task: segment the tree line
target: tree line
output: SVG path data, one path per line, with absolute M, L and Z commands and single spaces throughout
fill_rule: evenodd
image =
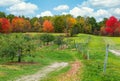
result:
M 120 22 L 116 17 L 112 16 L 109 19 L 105 18 L 101 21 L 99 22 L 98 23 L 94 17 L 85 17 L 79 16 L 75 18 L 71 15 L 70 14 L 66 15 L 60 15 L 50 16 L 38 17 L 40 18 L 35 17 L 31 18 L 23 16 L 16 16 L 12 14 L 7 15 L 3 12 L 0 12 L 0 32 L 2 33 L 19 32 L 45 32 L 50 33 L 48 32 L 61 33 L 66 33 L 67 36 L 74 36 L 75 34 L 82 33 L 92 34 L 99 35 L 103 35 L 116 36 L 120 36 Z

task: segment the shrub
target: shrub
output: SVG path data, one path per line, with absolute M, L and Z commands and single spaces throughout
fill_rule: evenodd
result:
M 43 34 L 40 36 L 40 40 L 43 42 L 47 43 L 48 46 L 49 43 L 50 42 L 54 41 L 55 37 L 53 35 L 49 34 Z
M 70 35 L 73 36 L 79 33 L 80 31 L 80 25 L 78 24 L 76 24 L 71 28 Z
M 60 35 L 61 36 L 57 36 L 54 42 L 56 44 L 60 46 L 61 45 L 64 43 L 64 39 L 63 41 L 64 37 Z

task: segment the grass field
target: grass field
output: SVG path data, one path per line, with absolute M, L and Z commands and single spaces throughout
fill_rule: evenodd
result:
M 108 40 L 112 40 L 115 44 L 114 44 L 115 46 L 120 44 L 120 38 L 118 37 L 106 37 L 96 36 L 84 34 L 80 34 L 75 37 L 70 37 L 65 39 L 74 41 L 73 40 L 77 43 L 85 43 L 88 39 L 89 35 L 90 36 L 90 40 L 87 45 L 87 48 L 84 53 L 80 52 L 76 51 L 78 50 L 74 50 L 71 47 L 66 49 L 60 50 L 59 50 L 57 45 L 53 45 L 41 47 L 39 47 L 39 44 L 36 52 L 34 52 L 35 57 L 34 58 L 26 57 L 22 60 L 29 62 L 27 61 L 33 61 L 37 64 L 27 64 L 15 65 L 17 64 L 9 65 L 3 64 L 5 59 L 3 60 L 1 60 L 0 69 L 0 81 L 6 81 L 10 80 L 11 81 L 17 78 L 22 75 L 32 74 L 36 72 L 42 68 L 43 67 L 54 62 L 66 62 L 71 63 L 75 61 L 76 60 L 81 61 L 83 65 L 82 69 L 80 69 L 77 76 L 79 79 L 79 81 L 120 81 L 120 57 L 113 55 L 115 54 L 109 53 L 107 67 L 105 75 L 103 72 L 103 67 L 106 49 L 106 44 L 105 40 L 110 41 Z M 61 70 L 50 73 L 46 78 L 41 81 L 59 81 L 60 79 L 63 75 L 65 73 L 72 67 L 70 66 L 66 67 Z M 90 58 L 88 61 L 85 57 L 84 59 L 84 55 L 87 55 L 87 52 L 85 52 L 89 50 L 89 54 Z M 37 34 L 32 35 L 36 37 L 40 35 Z M 36 39 L 34 42 L 36 42 L 37 38 Z M 71 44 L 70 42 L 69 44 Z

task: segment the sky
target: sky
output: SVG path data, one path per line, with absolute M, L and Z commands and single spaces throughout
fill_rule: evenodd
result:
M 13 14 L 17 16 L 22 15 L 26 16 L 27 17 L 38 17 L 59 15 L 66 14 L 70 14 L 74 16 L 74 17 L 81 16 L 87 17 L 85 16 L 95 17 L 97 21 L 102 21 L 103 18 L 109 18 L 110 16 L 114 16 L 120 19 L 120 0 L 0 0 L 0 11 L 5 12 L 7 14 Z

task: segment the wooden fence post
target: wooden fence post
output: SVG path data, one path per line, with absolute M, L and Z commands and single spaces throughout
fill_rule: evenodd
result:
M 89 50 L 87 50 L 87 57 L 88 61 L 90 58 L 89 54 Z

